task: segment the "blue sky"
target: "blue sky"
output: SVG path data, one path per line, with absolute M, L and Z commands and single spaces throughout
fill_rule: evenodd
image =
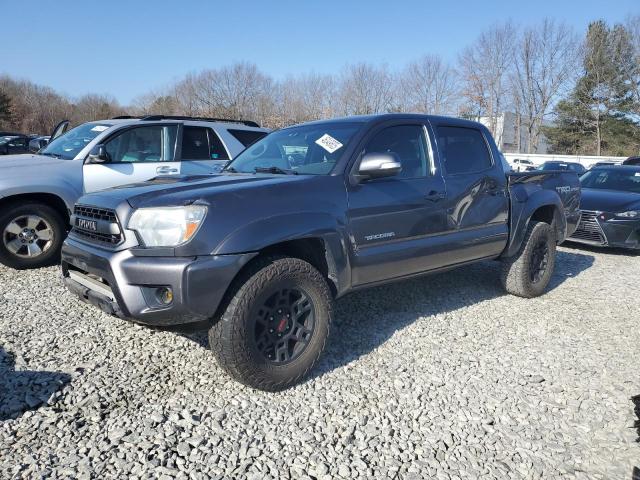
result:
M 526 26 L 547 16 L 568 23 L 582 33 L 590 21 L 599 18 L 612 22 L 623 21 L 628 14 L 640 12 L 639 0 L 580 0 L 490 1 L 446 0 L 437 2 L 412 0 L 362 1 L 253 1 L 127 0 L 88 1 L 0 0 L 1 11 L 14 13 L 3 19 L 0 31 L 0 72 L 50 86 L 73 97 L 92 92 L 111 94 L 125 104 L 137 95 L 166 86 L 190 72 L 245 61 L 256 63 L 261 70 L 277 78 L 302 72 L 334 73 L 348 63 L 363 61 L 387 64 L 394 69 L 425 53 L 437 53 L 450 61 L 485 28 L 508 19 Z

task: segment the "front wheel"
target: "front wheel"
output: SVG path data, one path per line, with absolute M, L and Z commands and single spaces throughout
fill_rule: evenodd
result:
M 19 269 L 37 268 L 50 265 L 57 261 L 60 253 L 61 246 L 65 236 L 65 222 L 57 211 L 46 205 L 38 203 L 26 203 L 21 205 L 15 204 L 9 206 L 0 216 L 0 263 L 12 268 Z
M 556 254 L 556 240 L 553 226 L 543 222 L 531 222 L 528 226 L 522 245 L 516 255 L 503 259 L 502 282 L 507 292 L 521 297 L 530 298 L 541 295 L 548 285 L 554 270 Z
M 209 331 L 209 342 L 220 366 L 235 379 L 254 388 L 267 391 L 276 391 L 284 389 L 301 381 L 316 363 L 326 343 L 332 318 L 332 296 L 326 280 L 312 265 L 300 259 L 274 256 L 257 259 L 235 282 L 226 309 Z

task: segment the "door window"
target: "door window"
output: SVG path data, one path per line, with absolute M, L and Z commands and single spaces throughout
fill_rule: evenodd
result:
M 110 163 L 132 163 L 155 162 L 169 162 L 174 161 L 175 143 L 177 132 L 177 125 L 170 125 L 162 126 L 158 125 L 133 128 L 126 131 L 108 141 L 105 145 L 106 150 L 110 158 Z
M 414 125 L 401 125 L 387 128 L 379 132 L 369 141 L 364 150 L 364 153 L 394 153 L 398 158 L 402 166 L 402 171 L 395 177 L 406 178 L 410 178 L 423 177 L 427 175 L 428 169 L 427 151 L 424 134 L 424 130 L 422 126 Z
M 492 163 L 489 151 L 484 137 L 480 131 L 474 128 L 456 127 L 446 127 L 442 126 L 437 128 L 438 144 L 443 165 L 445 172 L 449 175 L 475 173 L 486 170 L 492 167 Z M 521 161 L 522 164 L 531 162 Z
M 183 128 L 182 149 L 182 160 L 228 160 L 229 157 L 221 141 L 213 130 L 209 128 L 201 127 L 186 126 Z

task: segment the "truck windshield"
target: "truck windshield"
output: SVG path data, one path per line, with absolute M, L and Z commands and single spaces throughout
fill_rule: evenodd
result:
M 582 188 L 605 189 L 640 193 L 640 169 L 628 169 L 617 167 L 600 169 L 599 168 L 586 172 L 580 179 Z
M 57 138 L 47 145 L 39 154 L 70 160 L 74 158 L 80 151 L 98 135 L 112 126 L 110 125 L 92 122 L 83 124 L 71 130 Z
M 331 172 L 335 164 L 345 150 L 348 143 L 362 125 L 358 123 L 349 123 L 328 122 L 287 128 L 271 133 L 242 152 L 224 169 L 229 172 L 240 173 L 261 173 L 326 175 Z

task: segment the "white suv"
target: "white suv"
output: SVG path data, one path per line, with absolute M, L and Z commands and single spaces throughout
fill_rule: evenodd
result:
M 84 194 L 112 187 L 141 182 L 160 176 L 215 174 L 229 161 L 248 146 L 266 135 L 268 131 L 254 122 L 207 118 L 153 115 L 140 118 L 124 117 L 85 123 L 59 136 L 65 128 L 64 123 L 58 126 L 48 145 L 36 154 L 2 156 L 0 162 L 0 263 L 15 268 L 29 268 L 42 266 L 57 260 L 60 248 L 69 226 L 71 212 L 77 199 Z

